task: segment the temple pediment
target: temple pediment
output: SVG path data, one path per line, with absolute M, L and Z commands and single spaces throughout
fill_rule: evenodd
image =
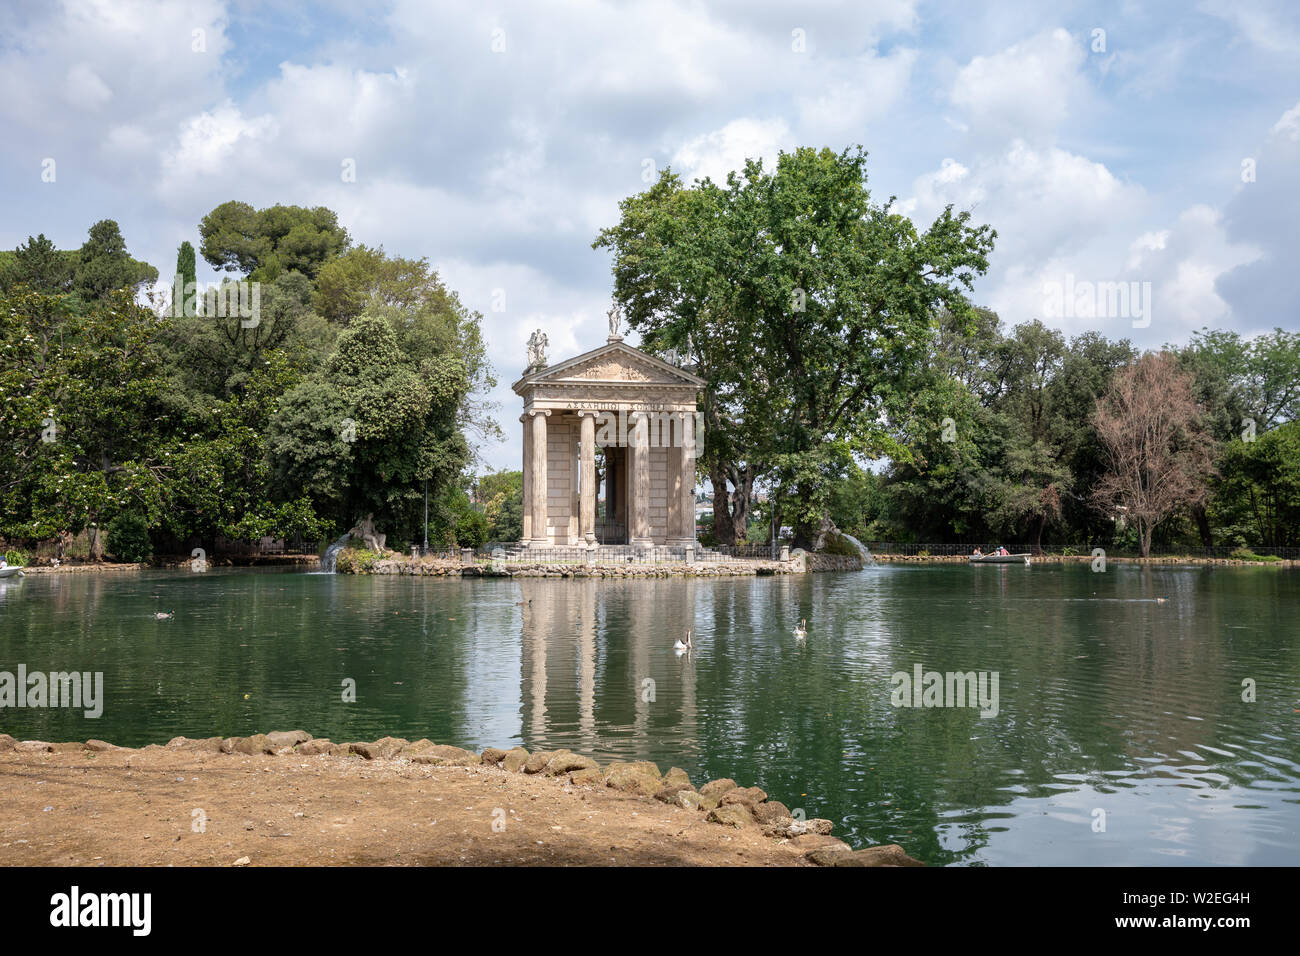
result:
M 514 390 L 520 393 L 526 388 L 542 385 L 603 385 L 672 386 L 698 388 L 705 384 L 698 377 L 642 351 L 618 342 L 612 342 L 595 350 L 535 371 L 525 376 L 515 383 Z

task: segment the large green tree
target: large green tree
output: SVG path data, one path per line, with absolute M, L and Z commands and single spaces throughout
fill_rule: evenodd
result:
M 142 287 L 158 280 L 158 270 L 152 266 L 134 259 L 128 254 L 125 241 L 116 221 L 105 219 L 91 226 L 86 241 L 77 253 L 71 281 L 71 291 L 87 303 L 103 302 L 115 291 L 125 289 L 137 294 Z
M 23 291 L 0 302 L 0 350 L 5 358 L 0 373 L 0 501 L 3 518 L 0 535 L 36 540 L 101 524 L 122 511 L 148 511 L 166 471 L 166 448 L 161 411 L 166 381 L 153 343 L 161 327 L 156 315 L 137 305 L 124 289 L 84 311 L 75 311 L 76 299 Z
M 1283 424 L 1249 441 L 1238 438 L 1226 443 L 1219 458 L 1219 478 L 1215 485 L 1211 511 L 1217 522 L 1232 537 L 1228 543 L 1278 547 L 1300 545 L 1300 421 Z
M 283 272 L 295 270 L 313 278 L 324 263 L 344 251 L 348 244 L 347 232 L 338 222 L 336 214 L 329 208 L 276 205 L 259 210 L 244 202 L 230 201 L 217 206 L 200 222 L 201 254 L 215 269 L 239 273 L 253 280 L 271 281 Z
M 321 371 L 285 394 L 271 425 L 269 449 L 277 485 L 285 493 L 302 488 L 319 511 L 344 528 L 372 512 L 378 525 L 395 537 L 414 536 L 422 518 L 423 486 L 428 481 L 434 498 L 458 480 L 469 460 L 470 449 L 458 424 L 458 414 L 470 386 L 461 357 L 453 350 L 415 357 L 404 351 L 394 330 L 383 317 L 362 316 L 338 336 L 337 349 Z
M 35 237 L 29 237 L 26 243 L 19 245 L 12 254 L 8 254 L 0 270 L 0 290 L 7 291 L 23 285 L 33 291 L 53 295 L 67 292 L 72 280 L 74 258 L 70 253 L 59 250 L 43 233 Z
M 594 245 L 613 250 L 615 295 L 650 348 L 687 350 L 708 386 L 703 402 L 708 430 L 702 460 L 714 486 L 715 532 L 723 543 L 737 535 L 737 514 L 717 508 L 740 489 L 727 487 L 729 469 L 748 468 L 750 481 L 762 470 L 802 546 L 816 545 L 825 529 L 831 490 L 859 456 L 873 457 L 894 448 L 883 420 L 923 364 L 937 310 L 966 311 L 961 294 L 986 267 L 995 232 L 971 224 L 969 214 L 945 209 L 926 232 L 919 232 L 907 217 L 872 201 L 866 182 L 865 152 L 800 149 L 780 155 L 771 171 L 751 160 L 722 187 L 706 179 L 687 189 L 670 170 L 647 192 L 624 201 L 620 223 L 601 232 Z

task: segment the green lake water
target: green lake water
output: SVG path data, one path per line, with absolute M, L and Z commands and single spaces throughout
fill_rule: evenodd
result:
M 814 817 L 827 817 L 852 844 L 895 842 L 929 864 L 1297 864 L 1300 855 L 1300 573 L 1276 569 L 1113 566 L 1096 574 L 1086 565 L 877 567 L 854 573 L 755 578 L 612 581 L 351 577 L 284 570 L 42 575 L 0 582 L 0 671 L 102 671 L 105 709 L 97 720 L 71 709 L 0 709 L 0 730 L 20 739 L 75 740 L 95 737 L 126 745 L 297 728 L 338 741 L 420 736 L 468 747 L 566 748 L 602 759 L 646 759 L 687 770 L 695 782 L 728 775 Z M 898 707 L 892 673 L 982 671 L 998 678 L 997 714 L 986 718 L 975 707 Z M 670 645 L 691 627 L 696 652 L 678 657 Z M 809 623 L 805 645 L 791 635 L 800 617 Z M 357 701 L 343 701 L 343 681 L 355 680 Z M 1253 681 L 1255 701 L 1242 700 L 1245 680 Z M 170 609 L 175 619 L 157 622 L 153 612 Z

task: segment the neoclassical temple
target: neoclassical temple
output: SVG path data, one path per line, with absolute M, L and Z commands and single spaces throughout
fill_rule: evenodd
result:
M 545 358 L 545 336 L 536 331 L 529 343 L 529 368 L 511 388 L 523 399 L 523 540 L 530 547 L 625 545 L 686 547 L 695 543 L 694 485 L 697 453 L 704 436 L 697 412 L 697 395 L 704 382 L 695 375 L 625 343 L 618 332 L 617 313 L 611 312 L 610 333 L 605 346 L 550 365 Z

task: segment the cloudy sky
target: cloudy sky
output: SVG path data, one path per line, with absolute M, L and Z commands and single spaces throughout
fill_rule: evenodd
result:
M 520 448 L 513 393 L 531 329 L 547 331 L 552 361 L 603 343 L 610 287 L 609 254 L 589 248 L 597 231 L 616 220 L 618 203 L 667 165 L 687 176 L 723 176 L 749 156 L 771 157 L 796 145 L 867 148 L 872 192 L 881 202 L 892 195 L 923 229 L 946 203 L 969 209 L 1000 233 L 991 266 L 975 297 L 1012 325 L 1038 316 L 1072 334 L 1090 328 L 1150 346 L 1179 341 L 1206 324 L 1251 333 L 1277 326 L 1294 329 L 1300 289 L 1300 5 L 1249 0 L 1204 0 L 1198 3 L 884 2 L 614 2 L 595 0 L 493 2 L 289 3 L 6 0 L 0 12 L 0 247 L 11 248 L 39 231 L 70 249 L 98 218 L 118 219 L 132 252 L 170 273 L 180 241 L 197 242 L 198 219 L 224 200 L 330 206 L 356 240 L 429 261 L 484 319 L 508 442 L 482 451 L 488 465 L 518 467 Z M 1149 314 L 1097 316 L 1055 306 L 1050 291 L 1074 283 L 1150 282 Z

